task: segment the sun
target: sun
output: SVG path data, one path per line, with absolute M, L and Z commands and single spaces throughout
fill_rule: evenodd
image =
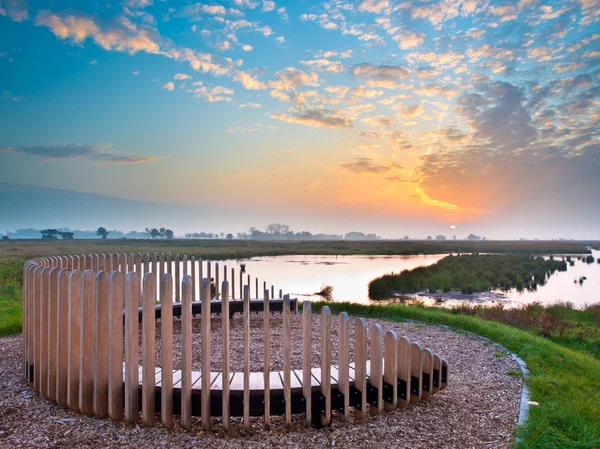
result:
M 451 225 L 450 227 L 451 229 L 455 229 L 457 227 L 455 225 Z

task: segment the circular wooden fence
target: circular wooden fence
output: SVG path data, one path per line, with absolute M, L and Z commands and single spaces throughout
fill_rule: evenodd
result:
M 28 261 L 23 268 L 24 305 L 23 310 L 23 373 L 29 383 L 44 397 L 70 409 L 92 416 L 155 425 L 156 413 L 167 428 L 174 427 L 174 415 L 179 415 L 181 427 L 192 429 L 192 416 L 200 416 L 205 431 L 211 427 L 211 417 L 221 417 L 223 427 L 228 430 L 231 416 L 242 416 L 245 428 L 250 428 L 250 416 L 264 416 L 265 428 L 270 427 L 271 415 L 285 416 L 285 425 L 290 426 L 292 414 L 303 414 L 306 425 L 330 426 L 334 410 L 343 421 L 348 419 L 351 407 L 356 418 L 408 406 L 446 387 L 448 376 L 448 363 L 419 344 L 375 325 L 370 328 L 370 359 L 367 358 L 367 325 L 363 318 L 354 319 L 354 354 L 350 350 L 350 317 L 344 312 L 338 315 L 338 365 L 331 365 L 331 314 L 328 306 L 321 309 L 320 367 L 311 367 L 312 311 L 310 301 L 303 302 L 302 335 L 291 335 L 291 314 L 297 312 L 297 300 L 279 292 L 279 298 L 274 299 L 274 287 L 264 283 L 262 298 L 259 294 L 259 280 L 255 279 L 256 299 L 250 299 L 251 276 L 241 273 L 223 267 L 223 280 L 220 284 L 220 265 L 199 259 L 155 254 L 99 254 L 40 258 Z M 244 370 L 237 373 L 230 370 L 229 319 L 236 311 L 243 314 Z M 253 311 L 262 314 L 264 325 L 264 368 L 262 372 L 250 372 L 250 318 Z M 279 343 L 283 356 L 283 371 L 270 371 L 270 314 L 277 311 L 283 313 L 283 338 Z M 220 312 L 222 320 L 221 372 L 211 371 L 210 316 Z M 192 316 L 201 315 L 201 372 L 192 371 Z M 173 317 L 181 319 L 181 370 L 173 370 Z M 291 370 L 291 347 L 302 344 L 302 370 Z M 155 366 L 156 318 L 160 318 L 161 360 L 160 369 Z M 138 365 L 140 321 L 142 364 Z M 239 274 L 239 297 L 235 293 L 235 281 Z

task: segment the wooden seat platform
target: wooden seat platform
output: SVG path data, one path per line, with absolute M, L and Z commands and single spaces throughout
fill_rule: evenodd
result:
M 250 416 L 264 416 L 264 372 L 251 372 L 249 376 L 250 404 Z M 271 401 L 270 415 L 285 415 L 284 386 L 284 371 L 270 372 L 270 392 Z M 230 398 L 230 416 L 243 416 L 244 372 L 234 372 L 229 375 Z M 292 413 L 297 414 L 304 412 L 303 379 L 303 369 L 292 370 L 291 383 L 290 387 L 291 391 Z M 211 416 L 222 416 L 222 395 L 223 379 L 222 372 L 210 372 Z M 191 375 L 192 405 L 192 416 L 201 416 L 202 378 L 201 372 L 192 371 Z M 343 411 L 344 399 L 338 387 L 338 366 L 331 365 L 331 386 L 332 410 Z M 311 368 L 311 385 L 313 406 L 320 404 L 321 388 L 321 368 Z M 181 370 L 173 370 L 173 377 L 174 413 L 178 415 L 180 411 L 181 395 L 181 382 L 182 374 Z M 448 369 L 447 363 L 442 359 L 442 371 L 434 370 L 432 384 L 440 390 L 444 389 L 447 383 Z M 161 402 L 162 372 L 161 368 L 155 368 L 155 388 L 156 410 L 160 414 Z M 367 404 L 372 405 L 377 394 L 370 395 L 373 389 L 370 385 L 370 361 L 367 361 L 367 383 L 369 390 Z M 350 395 L 356 395 L 357 391 L 354 387 L 354 363 L 350 363 L 349 383 L 350 387 Z M 140 406 L 143 372 L 143 368 L 139 365 L 138 370 L 140 394 Z M 319 418 L 320 413 L 313 413 L 313 417 Z M 418 384 L 418 379 L 414 378 L 412 383 Z M 352 400 L 349 405 L 356 407 Z M 422 376 L 428 376 L 427 372 Z

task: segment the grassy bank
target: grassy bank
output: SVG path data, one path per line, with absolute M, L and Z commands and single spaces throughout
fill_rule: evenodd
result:
M 543 285 L 548 277 L 556 271 L 567 271 L 567 262 L 551 258 L 547 261 L 542 257 L 534 257 L 522 254 L 485 255 L 477 254 L 464 254 L 456 256 L 451 255 L 428 267 L 419 267 L 412 270 L 405 270 L 398 274 L 388 274 L 373 280 L 369 285 L 369 296 L 373 299 L 382 299 L 392 297 L 394 293 L 410 293 L 426 289 L 433 293 L 440 291 L 447 292 L 457 290 L 466 293 L 489 291 L 493 289 L 502 289 L 507 290 L 513 288 L 520 290 L 527 288 L 535 288 L 539 285 Z
M 444 310 L 402 305 L 368 306 L 345 303 L 323 303 L 313 304 L 315 310 L 326 304 L 335 312 L 346 311 L 352 314 L 395 321 L 410 319 L 450 326 L 458 331 L 465 330 L 487 337 L 517 354 L 527 363 L 532 375 L 527 382 L 531 392 L 531 399 L 541 405 L 531 407 L 529 418 L 523 427 L 518 430 L 520 440 L 514 445 L 519 448 L 578 449 L 600 447 L 600 391 L 598 387 L 600 380 L 600 361 L 591 355 L 562 345 L 520 329 L 476 317 L 453 313 Z

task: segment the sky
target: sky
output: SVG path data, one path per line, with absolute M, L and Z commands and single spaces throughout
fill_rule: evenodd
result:
M 273 221 L 288 223 L 295 230 L 339 233 L 360 230 L 388 237 L 479 234 L 492 238 L 600 238 L 600 0 L 542 1 L 447 0 L 431 1 L 360 0 L 302 1 L 238 0 L 220 1 L 130 0 L 115 2 L 0 0 L 0 182 L 71 190 L 149 202 L 190 205 L 243 212 L 247 220 L 225 221 L 222 226 L 238 232 L 253 226 L 260 228 Z M 203 231 L 202 222 L 182 224 L 172 216 L 165 225 L 179 233 Z

